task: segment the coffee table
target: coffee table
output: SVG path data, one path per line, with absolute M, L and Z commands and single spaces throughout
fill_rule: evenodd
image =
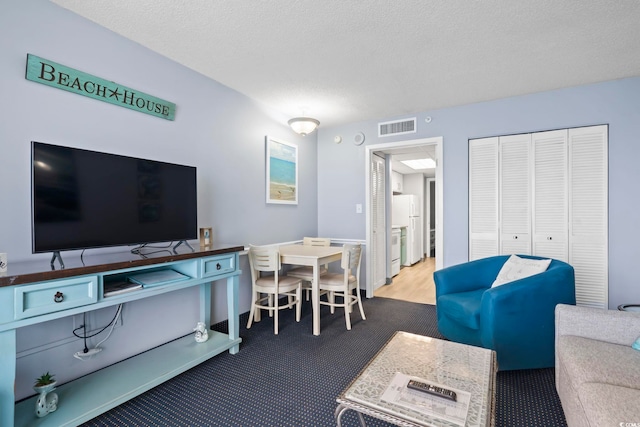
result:
M 366 426 L 362 413 L 401 426 L 494 426 L 496 366 L 496 351 L 398 331 L 393 336 L 343 392 L 337 399 L 338 405 L 335 411 L 336 424 L 340 427 L 342 414 L 348 410 L 356 410 L 362 426 Z M 406 386 L 398 388 L 398 379 L 408 377 L 417 378 L 458 392 L 458 404 L 450 403 L 440 397 L 430 398 L 428 405 L 415 406 L 402 399 L 395 401 L 388 398 L 394 394 L 406 393 L 411 398 L 422 399 L 420 392 L 407 391 Z M 395 388 L 391 383 L 396 382 Z

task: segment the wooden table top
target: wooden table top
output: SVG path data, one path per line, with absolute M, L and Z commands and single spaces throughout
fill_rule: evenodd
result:
M 0 287 L 16 285 L 103 272 L 113 270 L 143 266 L 217 255 L 234 252 L 240 252 L 244 250 L 244 245 L 217 244 L 201 247 L 195 242 L 194 251 L 183 245 L 174 250 L 170 247 L 163 249 L 159 249 L 149 246 L 145 249 L 150 253 L 139 255 L 126 251 L 85 255 L 81 258 L 77 253 L 71 254 L 61 253 L 66 267 L 62 269 L 57 261 L 52 268 L 49 259 L 41 259 L 17 262 L 8 261 L 8 271 L 0 274 Z

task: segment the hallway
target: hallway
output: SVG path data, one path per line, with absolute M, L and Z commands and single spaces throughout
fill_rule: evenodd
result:
M 435 258 L 424 258 L 423 260 L 409 267 L 403 267 L 398 275 L 394 276 L 392 284 L 384 285 L 374 291 L 374 297 L 382 297 L 427 304 L 435 305 L 435 287 L 433 279 L 433 273 L 435 269 Z

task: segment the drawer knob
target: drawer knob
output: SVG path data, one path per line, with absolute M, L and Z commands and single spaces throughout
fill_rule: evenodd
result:
M 220 263 L 217 263 L 216 268 L 218 270 L 220 270 L 222 268 Z
M 58 303 L 62 302 L 64 298 L 64 294 L 62 292 L 58 291 L 54 296 L 54 302 Z

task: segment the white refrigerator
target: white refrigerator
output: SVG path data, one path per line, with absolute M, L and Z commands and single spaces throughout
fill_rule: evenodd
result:
M 406 242 L 407 248 L 407 257 L 405 266 L 409 266 L 417 262 L 422 258 L 423 250 L 423 239 L 421 210 L 420 197 L 415 195 L 398 195 L 393 196 L 392 213 L 392 224 L 395 226 L 407 226 L 407 238 Z

